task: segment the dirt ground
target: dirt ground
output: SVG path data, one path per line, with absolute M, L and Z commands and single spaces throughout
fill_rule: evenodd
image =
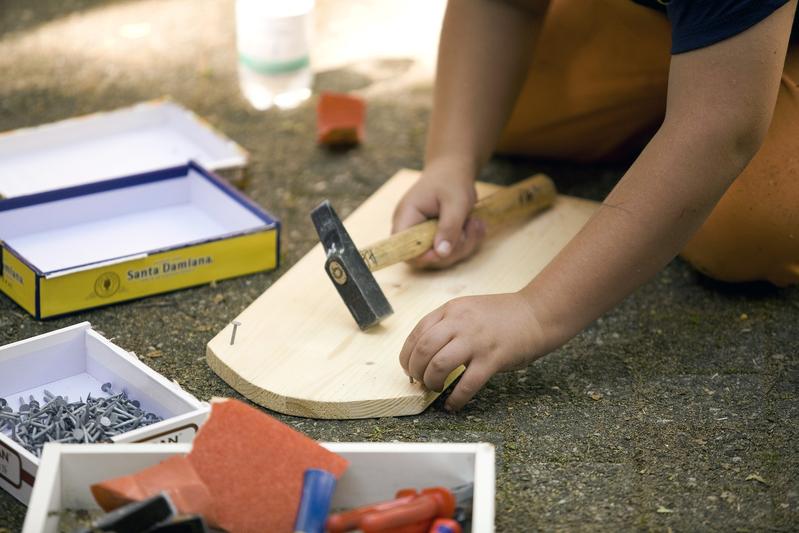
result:
M 331 441 L 486 441 L 497 445 L 497 531 L 566 530 L 799 530 L 799 290 L 779 290 L 763 284 L 723 285 L 703 278 L 676 259 L 659 276 L 563 347 L 525 370 L 497 376 L 461 414 L 448 415 L 438 402 L 419 416 L 349 421 L 319 421 L 276 415 L 279 419 L 317 439 Z M 0 345 L 87 320 L 122 347 L 142 355 L 158 350 L 162 356 L 142 360 L 201 399 L 238 395 L 212 373 L 203 359 L 205 343 L 318 241 L 307 214 L 322 198 L 330 198 L 344 217 L 400 168 L 420 168 L 431 93 L 431 72 L 441 1 L 320 0 L 317 14 L 316 89 L 358 91 L 368 99 L 367 143 L 351 151 L 329 152 L 315 146 L 315 98 L 295 110 L 256 112 L 241 98 L 237 83 L 232 0 L 0 0 L 0 131 L 39 124 L 86 113 L 116 108 L 167 95 L 199 114 L 250 151 L 248 195 L 282 220 L 284 229 L 281 269 L 38 323 L 7 298 L 0 296 Z M 565 193 L 601 200 L 624 170 L 625 164 L 590 166 L 504 158 L 492 161 L 483 177 L 504 184 L 541 170 L 551 174 Z M 20 530 L 26 508 L 0 492 L 0 532 Z M 413 20 L 420 36 L 411 40 L 401 37 Z

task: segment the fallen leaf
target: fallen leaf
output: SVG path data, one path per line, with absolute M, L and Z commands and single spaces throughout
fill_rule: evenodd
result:
M 659 506 L 656 512 L 662 514 L 667 514 L 674 513 L 674 510 L 669 509 L 663 506 Z
M 603 396 L 601 393 L 595 391 L 590 391 L 588 394 L 590 398 L 596 401 L 602 400 Z
M 749 475 L 744 479 L 747 481 L 753 480 L 768 486 L 768 483 L 759 475 L 755 473 Z
M 146 353 L 145 356 L 149 358 L 155 358 L 162 357 L 164 353 L 160 350 L 155 349 L 157 350 L 153 350 Z

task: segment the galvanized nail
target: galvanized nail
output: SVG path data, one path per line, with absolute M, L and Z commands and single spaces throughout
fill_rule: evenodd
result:
M 231 334 L 230 345 L 233 345 L 235 341 L 236 333 L 238 328 L 241 324 L 241 322 L 234 320 L 232 323 L 233 328 Z

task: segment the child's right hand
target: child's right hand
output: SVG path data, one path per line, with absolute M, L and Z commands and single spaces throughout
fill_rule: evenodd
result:
M 420 178 L 407 192 L 397 206 L 394 213 L 392 233 L 396 233 L 431 218 L 439 218 L 438 230 L 434 239 L 433 248 L 409 263 L 421 268 L 445 268 L 471 255 L 477 248 L 485 234 L 485 225 L 480 221 L 467 218 L 476 201 L 473 172 L 468 171 L 465 166 L 446 161 L 427 165 Z

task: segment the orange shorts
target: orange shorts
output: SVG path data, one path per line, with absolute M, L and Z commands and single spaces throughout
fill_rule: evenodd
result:
M 670 25 L 664 15 L 626 0 L 552 0 L 531 65 L 530 72 L 499 145 L 498 152 L 550 158 L 595 161 L 618 156 L 644 144 L 657 129 L 664 117 L 670 56 Z M 799 284 L 799 86 L 799 45 L 790 45 L 773 119 L 763 147 L 730 187 L 707 220 L 680 255 L 707 276 L 726 281 L 768 280 L 778 285 Z

